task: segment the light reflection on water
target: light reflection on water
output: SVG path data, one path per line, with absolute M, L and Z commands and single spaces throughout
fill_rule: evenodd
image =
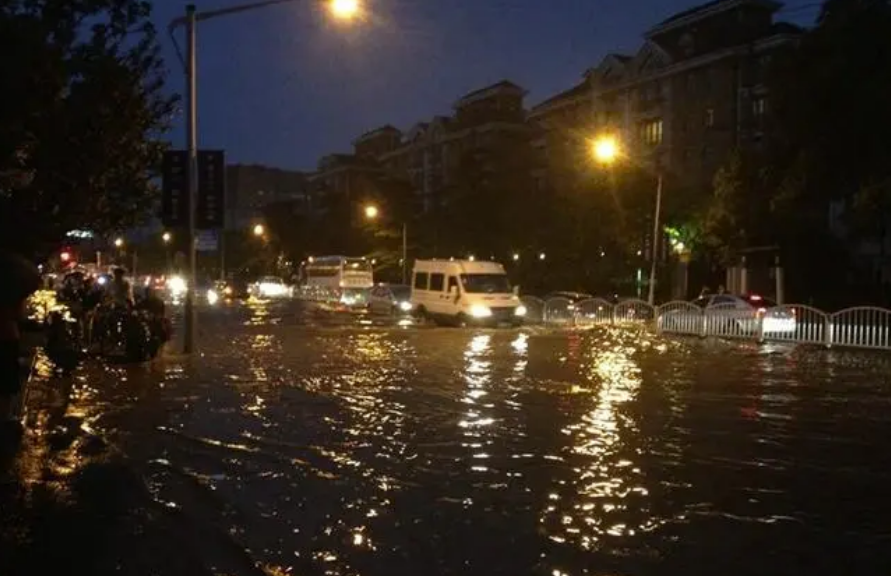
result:
M 663 341 L 646 334 L 620 330 L 563 333 L 529 330 L 414 330 L 375 328 L 322 330 L 259 324 L 218 336 L 217 348 L 200 366 L 174 357 L 158 371 L 109 371 L 95 384 L 81 383 L 72 409 L 99 434 L 141 423 L 142 436 L 130 435 L 127 449 L 151 463 L 149 482 L 159 503 L 184 508 L 211 526 L 227 526 L 227 536 L 273 572 L 314 574 L 564 574 L 641 573 L 640 566 L 689 566 L 706 549 L 716 573 L 734 574 L 735 563 L 715 558 L 734 558 L 756 536 L 749 524 L 777 526 L 762 543 L 782 539 L 801 554 L 821 554 L 800 533 L 803 523 L 830 526 L 832 515 L 847 512 L 826 504 L 827 495 L 858 478 L 861 490 L 881 483 L 849 475 L 888 462 L 868 442 L 891 431 L 886 391 L 891 387 L 889 372 L 827 353 Z M 850 510 L 853 526 L 879 524 L 884 513 L 880 506 Z M 806 479 L 817 477 L 825 490 L 801 489 Z M 115 402 L 123 418 L 109 419 L 101 414 Z M 838 419 L 843 410 L 858 414 L 856 421 Z M 139 416 L 124 418 L 127 405 Z

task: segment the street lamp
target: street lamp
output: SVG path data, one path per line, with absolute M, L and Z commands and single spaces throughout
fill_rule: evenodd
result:
M 656 281 L 658 245 L 660 233 L 660 226 L 663 183 L 663 174 L 657 164 L 657 183 L 651 256 L 651 264 L 648 291 L 648 302 L 651 306 L 655 304 L 655 285 Z M 621 154 L 621 147 L 617 138 L 610 135 L 605 135 L 594 139 L 591 143 L 591 152 L 595 160 L 601 164 L 608 165 L 614 164 Z
M 172 239 L 172 235 L 169 231 L 164 231 L 161 237 L 164 244 L 165 255 L 166 273 L 169 274 L 172 268 L 171 261 L 169 245 Z
M 606 135 L 597 138 L 591 142 L 591 152 L 595 160 L 602 164 L 609 165 L 614 163 L 617 159 L 620 153 L 620 148 L 618 140 L 613 136 Z
M 123 239 L 119 237 L 114 240 L 114 244 L 116 248 L 120 249 L 122 248 L 124 244 L 124 240 Z
M 254 236 L 259 237 L 263 237 L 265 234 L 265 229 L 264 225 L 260 224 L 256 224 L 253 228 L 253 232 Z
M 331 0 L 329 4 L 329 11 L 337 18 L 343 20 L 351 20 L 359 14 L 360 10 L 360 5 L 358 0 Z
M 402 243 L 402 256 L 401 260 L 402 276 L 402 283 L 406 285 L 408 281 L 407 272 L 408 261 L 407 256 L 407 238 L 408 232 L 407 227 L 407 223 L 403 222 L 401 227 Z M 376 220 L 380 215 L 380 211 L 378 207 L 374 205 L 366 205 L 364 209 L 365 217 L 369 220 Z
M 246 4 L 199 12 L 194 4 L 187 4 L 184 16 L 172 20 L 168 27 L 171 34 L 178 26 L 184 26 L 186 31 L 186 57 L 185 61 L 186 89 L 186 135 L 189 212 L 187 224 L 187 235 L 186 244 L 188 246 L 190 275 L 193 286 L 197 275 L 196 225 L 196 214 L 198 181 L 197 166 L 197 54 L 196 28 L 198 22 L 297 0 L 257 0 Z M 196 329 L 196 319 L 193 290 L 188 290 L 186 294 L 184 306 L 184 354 L 193 352 Z M 360 7 L 360 0 L 328 0 L 327 5 L 331 14 L 338 19 L 347 20 L 357 15 Z

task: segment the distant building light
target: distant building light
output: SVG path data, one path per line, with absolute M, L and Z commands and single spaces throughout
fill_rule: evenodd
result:
M 93 232 L 88 230 L 72 230 L 68 232 L 67 231 L 66 236 L 71 238 L 90 239 L 94 237 Z

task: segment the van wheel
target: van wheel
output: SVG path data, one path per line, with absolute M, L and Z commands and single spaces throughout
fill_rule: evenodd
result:
M 415 310 L 414 314 L 413 314 L 416 319 L 421 320 L 426 320 L 428 317 L 426 309 L 424 306 L 420 306 Z
M 466 314 L 460 313 L 455 316 L 454 325 L 455 327 L 464 328 L 468 326 Z

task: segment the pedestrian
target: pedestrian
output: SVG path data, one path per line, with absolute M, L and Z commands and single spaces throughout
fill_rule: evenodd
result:
M 0 254 L 0 321 L 0 430 L 4 436 L 11 431 L 18 436 L 21 432 L 21 424 L 13 411 L 16 399 L 22 389 L 22 378 L 20 364 L 21 349 L 19 323 L 24 317 L 27 300 L 40 286 L 40 275 L 32 264 L 18 255 L 6 252 Z

